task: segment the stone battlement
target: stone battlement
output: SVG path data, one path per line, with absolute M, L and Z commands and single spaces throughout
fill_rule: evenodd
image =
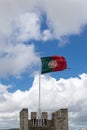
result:
M 42 112 L 41 115 L 41 119 L 38 119 L 37 112 L 31 112 L 31 119 L 28 119 L 28 109 L 25 108 L 21 110 L 20 115 L 20 130 L 68 130 L 68 109 L 64 108 L 63 110 L 63 108 L 57 111 L 52 113 L 52 118 L 50 121 L 48 118 L 48 113 L 46 112 Z

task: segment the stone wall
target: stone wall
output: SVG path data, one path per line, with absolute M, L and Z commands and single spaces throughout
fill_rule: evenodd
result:
M 28 130 L 28 109 L 23 109 L 20 113 L 20 130 Z
M 68 110 L 66 109 L 59 109 L 61 110 L 54 112 L 56 113 L 52 113 L 52 118 L 54 130 L 68 130 Z
M 31 118 L 32 119 L 28 120 L 28 109 L 23 109 L 20 113 L 20 130 L 68 130 L 68 109 L 61 109 L 57 111 L 52 113 L 52 118 L 50 121 L 48 118 L 48 113 L 46 112 L 42 112 L 41 115 L 41 119 L 38 119 L 37 117 L 37 113 L 35 112 L 31 112 Z

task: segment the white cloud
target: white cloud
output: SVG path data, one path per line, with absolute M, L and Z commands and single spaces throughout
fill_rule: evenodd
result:
M 39 58 L 37 54 L 35 53 L 34 46 L 33 44 L 29 45 L 27 45 L 20 43 L 22 44 L 18 44 L 2 43 L 4 44 L 0 44 L 0 77 L 6 76 L 9 75 L 19 75 L 24 72 L 28 69 L 34 67 L 35 64 L 36 66 L 39 61 Z
M 0 0 L 0 18 L 1 16 L 0 23 L 0 40 L 5 39 L 12 39 L 12 36 L 16 35 L 17 40 L 19 41 L 19 40 L 23 42 L 23 41 L 32 40 L 32 39 L 37 40 L 41 40 L 42 38 L 42 34 L 39 33 L 41 33 L 40 26 L 41 28 L 40 24 L 41 20 L 40 16 L 41 12 L 40 14 L 38 10 L 39 5 L 37 4 L 39 4 L 39 0 L 35 1 L 37 0 L 32 0 L 31 2 L 27 0 L 26 1 L 26 2 L 22 0 L 17 0 L 13 1 L 9 0 L 5 1 L 6 0 Z M 15 31 L 18 33 L 15 34 L 14 30 Z
M 75 77 L 73 78 L 56 80 L 55 78 L 45 75 L 42 75 L 41 78 L 41 107 L 42 111 L 47 111 L 51 113 L 52 112 L 61 108 L 63 108 L 68 107 L 69 111 L 69 116 L 70 124 L 68 125 L 74 125 L 74 126 L 78 125 L 80 126 L 86 124 L 87 124 L 86 120 L 87 114 L 87 93 L 86 95 L 87 89 L 86 85 L 87 83 L 87 74 L 82 74 L 78 77 Z M 11 127 L 15 126 L 13 125 L 15 122 L 18 127 L 19 121 L 18 123 L 19 113 L 22 108 L 28 108 L 29 110 L 29 112 L 34 111 L 38 111 L 38 93 L 39 79 L 38 75 L 36 75 L 32 86 L 29 90 L 23 92 L 23 91 L 18 90 L 13 93 L 8 92 L 8 90 L 6 86 L 2 84 L 1 86 L 6 89 L 4 90 L 2 94 L 1 92 L 2 97 L 0 98 L 5 99 L 0 102 L 0 119 L 2 124 L 0 126 L 3 126 L 3 121 L 4 123 L 4 127 L 13 126 Z M 11 120 L 11 126 L 9 123 Z M 0 88 L 1 90 L 2 92 L 2 88 Z M 6 121 L 7 123 L 7 124 L 5 123 Z
M 8 86 L 3 86 L 0 82 L 0 94 L 2 94 L 6 92 L 8 87 L 9 87 L 11 86 L 6 87 Z
M 62 0 L 56 1 L 58 0 L 47 0 L 49 1 L 44 0 L 43 3 L 45 10 L 47 13 L 48 20 L 51 22 L 50 28 L 52 26 L 54 29 L 54 31 L 57 37 L 61 36 L 62 35 L 77 34 L 79 34 L 81 30 L 81 27 L 85 24 L 87 23 L 87 15 L 86 17 L 87 10 L 86 6 L 87 2 L 86 0 L 76 0 L 78 1 L 73 0 L 69 1 L 69 0 L 60 1 Z
M 34 39 L 34 40 L 38 40 L 41 39 L 40 28 L 40 20 L 39 15 L 36 14 L 32 12 L 30 13 L 26 13 L 22 15 L 20 17 L 19 16 L 17 21 L 16 19 L 16 24 L 18 24 L 14 26 L 16 26 L 15 29 L 16 30 L 18 30 L 15 35 L 17 36 L 17 41 L 20 41 L 18 42 L 22 41 L 22 42 Z
M 33 39 L 38 40 L 43 40 L 45 41 L 53 38 L 61 41 L 61 37 L 62 36 L 67 36 L 73 34 L 80 34 L 83 29 L 84 25 L 86 25 L 87 23 L 87 10 L 86 6 L 87 2 L 86 0 L 76 0 L 78 1 L 72 0 L 71 1 L 67 0 L 62 1 L 60 0 L 46 0 L 42 1 L 38 0 L 32 0 L 31 2 L 27 0 L 25 2 L 22 0 L 16 0 L 14 1 L 10 0 L 4 1 L 6 0 L 0 0 L 0 18 L 1 16 L 0 23 L 0 39 L 4 38 L 5 39 L 11 38 L 12 35 L 14 35 L 14 23 L 18 28 L 15 28 L 16 29 L 19 29 L 19 32 L 17 36 L 18 40 L 20 40 L 24 41 Z M 47 16 L 47 20 L 46 22 L 48 25 L 48 29 L 44 30 L 41 32 L 41 11 L 44 12 L 41 10 L 44 10 Z M 63 43 L 61 42 L 59 43 L 60 47 L 62 43 L 64 46 L 67 41 L 63 39 Z M 14 22 L 16 18 L 18 21 L 17 20 L 15 24 Z M 33 13 L 30 12 L 34 11 L 33 12 Z
M 42 40 L 45 41 L 53 39 L 53 36 L 51 31 L 47 29 L 43 31 L 42 34 Z
M 35 38 L 35 40 L 41 39 L 44 40 L 52 39 L 53 37 L 59 39 L 60 39 L 61 36 L 65 36 L 73 34 L 78 34 L 82 31 L 83 27 L 83 26 L 87 24 L 87 10 L 86 6 L 87 2 L 86 0 L 77 0 L 79 1 L 71 0 L 72 1 L 66 0 L 63 1 L 59 0 L 46 0 L 42 1 L 38 0 L 37 1 L 33 0 L 31 2 L 27 0 L 25 2 L 22 0 L 16 0 L 14 1 L 10 0 L 4 1 L 6 0 L 0 0 L 0 18 L 1 16 L 0 23 L 0 37 L 1 37 L 5 36 L 6 38 L 10 36 L 12 36 L 11 35 L 13 31 L 13 26 L 15 18 L 19 18 L 19 21 L 17 21 L 16 25 L 21 28 L 19 30 L 20 32 L 18 38 L 24 40 Z M 37 10 L 44 10 L 46 13 L 48 22 L 47 20 L 47 22 L 49 30 L 44 30 L 41 34 L 40 25 L 41 19 L 39 16 L 42 14 Z M 28 13 L 32 11 L 33 9 L 33 13 Z M 53 34 L 52 32 L 53 30 Z
M 26 1 L 26 2 L 23 0 L 14 0 L 16 1 L 12 0 L 0 0 L 0 18 L 1 16 L 0 23 L 0 33 L 6 35 L 6 36 L 11 34 L 12 30 L 11 25 L 11 23 L 15 17 L 20 16 L 20 14 L 24 13 L 33 9 L 33 7 L 34 9 L 36 4 L 37 6 L 37 2 L 34 0 L 31 1 L 27 0 Z
M 13 32 L 15 37 L 18 43 L 19 42 L 24 42 L 30 40 L 37 40 L 37 41 L 41 40 L 45 41 L 53 39 L 53 35 L 50 29 L 44 29 L 42 32 L 41 27 L 42 26 L 44 25 L 41 25 L 41 22 L 43 18 L 42 17 L 40 13 L 30 12 L 26 13 L 25 13 L 21 15 L 22 16 L 16 18 L 14 23 L 14 27 Z

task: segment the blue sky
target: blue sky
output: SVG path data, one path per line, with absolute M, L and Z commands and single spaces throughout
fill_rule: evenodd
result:
M 5 1 L 0 0 L 0 18 L 1 16 L 0 23 L 0 122 L 0 129 L 5 128 L 14 128 L 15 126 L 19 127 L 19 113 L 22 108 L 28 108 L 29 112 L 34 111 L 38 111 L 38 96 L 39 78 L 38 76 L 41 69 L 39 68 L 40 64 L 40 57 L 56 55 L 63 56 L 66 58 L 67 63 L 67 67 L 70 68 L 63 71 L 57 72 L 53 72 L 41 75 L 41 110 L 49 112 L 50 113 L 57 110 L 61 108 L 68 108 L 69 114 L 69 128 L 75 129 L 78 128 L 87 128 L 87 93 L 86 95 L 87 87 L 87 62 L 86 58 L 87 54 L 87 11 L 86 4 L 87 4 L 86 0 L 78 0 L 80 1 L 73 0 L 69 1 L 69 0 L 60 1 L 54 0 L 46 0 L 42 1 L 38 0 L 32 0 L 32 2 L 28 0 L 24 1 L 18 0 L 13 1 L 9 0 Z

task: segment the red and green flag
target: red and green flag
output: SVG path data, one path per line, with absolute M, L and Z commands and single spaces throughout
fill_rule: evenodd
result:
M 62 56 L 52 56 L 48 57 L 43 57 L 41 58 L 42 68 L 41 74 L 50 72 L 61 71 L 67 68 L 66 59 Z

